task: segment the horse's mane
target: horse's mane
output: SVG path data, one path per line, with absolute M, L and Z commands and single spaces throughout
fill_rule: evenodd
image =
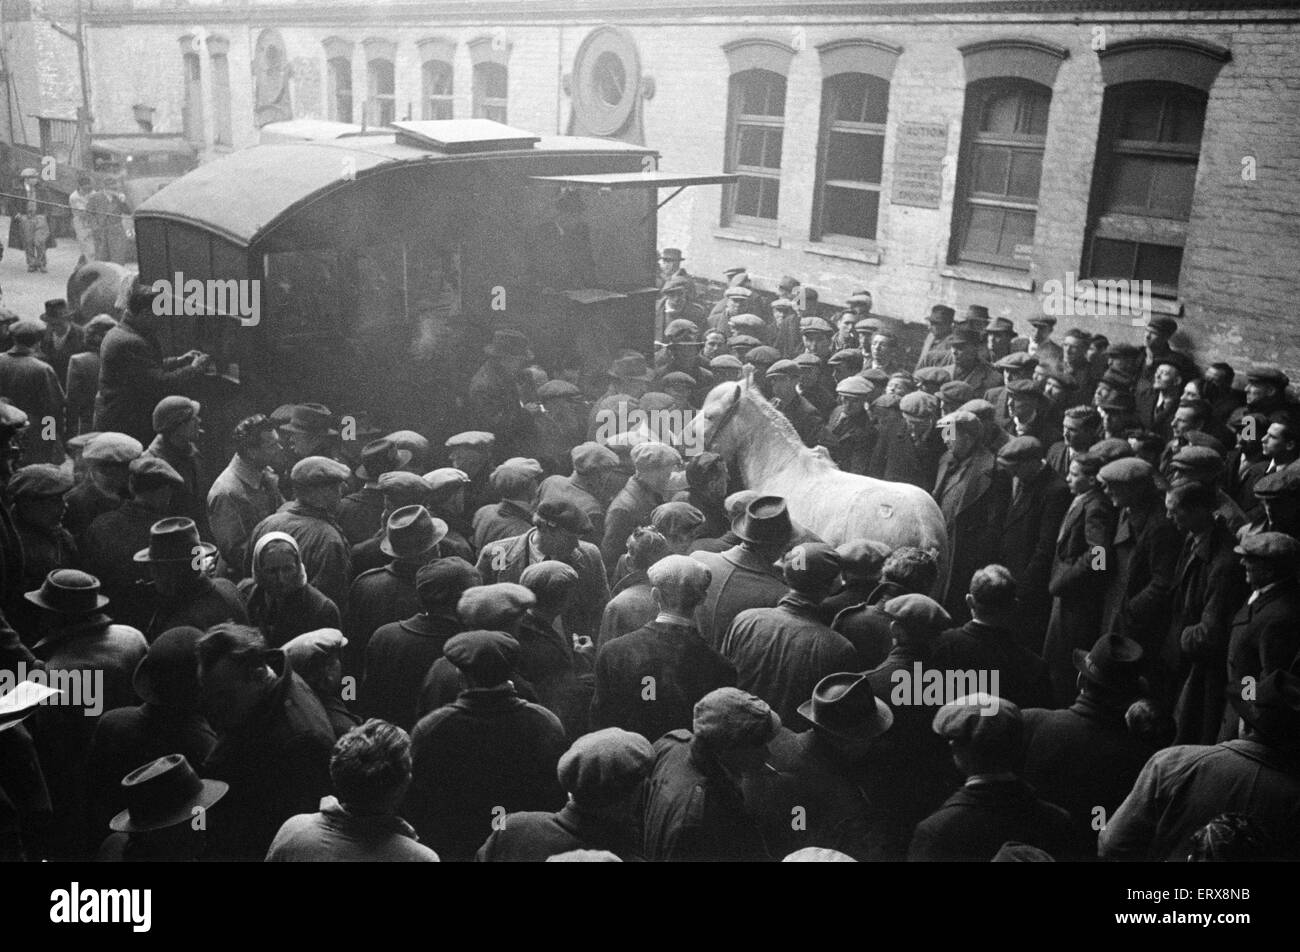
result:
M 782 412 L 763 396 L 757 387 L 747 386 L 742 389 L 741 400 L 747 399 L 790 446 L 802 463 L 829 469 L 836 468 L 826 458 L 806 447 L 794 426 Z

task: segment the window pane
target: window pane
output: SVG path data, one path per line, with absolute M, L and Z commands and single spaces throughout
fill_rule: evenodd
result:
M 1135 277 L 1140 280 L 1149 280 L 1154 283 L 1177 287 L 1182 257 L 1182 248 L 1147 244 L 1140 244 L 1138 248 L 1136 273 Z
M 990 255 L 996 253 L 1002 228 L 1003 209 L 972 207 L 963 243 L 963 251 Z
M 1188 162 L 1162 161 L 1153 164 L 1150 200 L 1150 208 L 1153 214 L 1184 220 L 1190 216 L 1196 171 L 1196 165 Z
M 762 180 L 756 177 L 741 175 L 735 186 L 735 203 L 734 210 L 735 214 L 754 217 L 758 217 L 760 200 L 759 196 Z
M 1009 183 L 1007 191 L 1009 195 L 1036 201 L 1039 192 L 1042 157 L 1040 153 L 1035 153 L 1013 150 L 1010 155 L 1010 170 Z
M 1162 101 L 1160 96 L 1138 96 L 1130 94 L 1125 104 L 1121 126 L 1120 139 L 1155 141 L 1159 138 L 1159 123 Z
M 982 131 L 1006 134 L 1013 134 L 1016 130 L 1019 97 L 1014 93 L 1008 93 L 991 98 L 985 107 L 981 127 Z
M 764 159 L 761 164 L 765 167 L 771 169 L 779 169 L 781 165 L 781 153 L 783 142 L 783 131 L 779 129 L 766 129 L 764 137 L 765 146 L 763 151 Z
M 784 116 L 785 79 L 779 75 L 765 70 L 749 70 L 735 76 L 733 80 L 740 84 L 741 94 L 741 112 L 750 115 Z
M 775 179 L 763 179 L 762 186 L 759 217 L 775 220 L 777 218 L 778 208 L 779 181 Z
M 1015 258 L 1016 246 L 1021 245 L 1033 245 L 1035 214 L 1030 212 L 1008 210 L 1004 213 L 1003 224 L 1003 229 L 998 248 L 998 255 L 1007 258 Z
M 1038 91 L 1026 89 L 1023 94 L 1022 107 L 1017 130 L 1020 134 L 1039 136 L 1046 136 L 1047 122 L 1050 105 L 1050 93 L 1045 91 Z
M 1166 121 L 1162 133 L 1165 141 L 1184 144 L 1199 145 L 1202 135 L 1205 111 L 1204 101 L 1187 96 L 1175 95 L 1170 98 L 1166 113 Z
M 1006 184 L 1010 155 L 1006 148 L 990 146 L 975 146 L 974 169 L 972 189 L 974 192 L 1000 195 L 1006 194 Z
M 425 92 L 426 96 L 447 96 L 453 94 L 453 76 L 450 64 L 443 61 L 431 60 L 424 63 L 423 67 Z
M 385 60 L 372 60 L 369 64 L 369 73 L 371 96 L 390 95 L 394 93 L 395 83 L 393 62 Z
M 759 127 L 745 126 L 738 127 L 737 161 L 740 166 L 758 167 L 763 165 L 763 146 L 765 129 Z
M 874 240 L 876 234 L 879 203 L 879 192 L 827 187 L 824 195 L 823 232 Z
M 863 122 L 883 124 L 887 121 L 888 106 L 890 91 L 890 82 L 884 79 L 869 74 L 866 78 L 866 98 L 865 107 L 861 118 Z
M 852 133 L 832 132 L 828 136 L 825 178 L 880 183 L 883 157 L 883 136 Z
M 1131 208 L 1146 209 L 1150 191 L 1154 162 L 1150 159 L 1133 156 L 1117 156 L 1114 168 L 1109 201 L 1109 208 Z
M 599 97 L 608 105 L 618 105 L 623 99 L 627 84 L 627 75 L 621 59 L 617 54 L 611 51 L 605 51 L 598 56 L 593 68 L 592 83 Z
M 1108 239 L 1097 239 L 1094 244 L 1091 266 L 1091 276 L 1101 278 L 1133 278 L 1134 256 L 1136 248 L 1135 243 Z
M 835 120 L 855 122 L 861 121 L 867 93 L 865 74 L 846 73 L 834 76 L 827 80 L 832 98 L 831 118 Z

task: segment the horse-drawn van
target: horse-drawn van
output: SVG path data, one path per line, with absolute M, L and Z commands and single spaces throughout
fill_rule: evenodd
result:
M 511 326 L 528 334 L 539 361 L 553 370 L 599 372 L 621 347 L 651 353 L 655 290 L 658 189 L 734 182 L 735 175 L 683 175 L 658 171 L 655 151 L 610 140 L 538 136 L 493 122 L 477 120 L 396 123 L 391 133 L 259 145 L 203 165 L 148 199 L 134 214 L 141 280 L 166 283 L 169 319 L 163 344 L 173 354 L 195 348 L 214 355 L 217 371 L 210 384 L 229 416 L 294 401 L 317 400 L 342 413 L 366 409 L 384 426 L 417 429 L 434 438 L 464 425 L 456 410 L 494 329 Z

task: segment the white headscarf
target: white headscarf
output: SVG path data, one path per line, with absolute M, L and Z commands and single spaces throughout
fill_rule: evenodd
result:
M 254 546 L 252 562 L 254 583 L 259 582 L 259 572 L 263 555 L 268 545 L 273 542 L 283 542 L 288 544 L 292 550 L 298 563 L 299 571 L 299 586 L 307 585 L 308 578 L 298 543 L 288 532 L 272 531 L 260 537 Z

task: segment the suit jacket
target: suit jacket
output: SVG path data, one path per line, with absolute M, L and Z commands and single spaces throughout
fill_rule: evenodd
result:
M 932 429 L 920 445 L 914 444 L 900 413 L 880 417 L 878 435 L 872 459 L 867 475 L 893 482 L 905 482 L 931 492 L 934 486 L 940 459 L 944 453 L 944 446 L 936 430 Z
M 98 388 L 100 361 L 99 352 L 84 352 L 70 355 L 66 372 L 67 426 L 70 436 L 92 431 L 95 395 Z
M 60 381 L 67 379 L 69 363 L 72 356 L 85 350 L 85 332 L 83 327 L 74 323 L 70 325 L 61 343 L 56 343 L 53 328 L 47 326 L 46 330 L 39 346 L 39 356 L 51 365 Z
M 1249 599 L 1239 610 L 1233 620 L 1228 644 L 1227 661 L 1227 691 L 1241 691 L 1243 678 L 1252 677 L 1256 682 L 1275 670 L 1290 668 L 1300 650 L 1300 583 L 1292 577 L 1259 592 L 1252 605 Z M 1236 710 L 1228 706 L 1219 740 L 1229 740 L 1236 737 L 1238 718 Z
M 609 590 L 604 566 L 598 549 L 590 543 L 579 541 L 577 546 L 564 561 L 578 572 L 579 580 L 575 596 L 562 616 L 567 629 L 572 633 L 595 638 L 599 632 L 604 608 L 609 599 Z M 521 535 L 492 543 L 479 554 L 477 565 L 485 584 L 504 582 L 518 583 L 523 572 L 532 561 L 531 544 L 537 530 L 533 529 Z
M 933 493 L 943 512 L 950 546 L 950 568 L 942 601 L 949 614 L 958 619 L 969 617 L 964 600 L 973 573 L 988 564 L 992 554 L 998 551 L 1010 497 L 1010 478 L 997 468 L 994 455 L 984 447 L 978 447 L 966 461 L 959 462 L 946 452 L 941 459 Z
M 1117 631 L 1138 641 L 1150 656 L 1158 653 L 1169 625 L 1170 597 L 1182 539 L 1165 513 L 1163 498 L 1157 494 L 1135 512 L 1131 507 L 1119 512 L 1114 540 L 1114 565 L 1109 567 L 1105 606 L 1102 619 L 1102 633 Z
M 374 632 L 366 647 L 364 673 L 359 694 L 360 707 L 367 715 L 387 720 L 409 731 L 415 726 L 421 686 L 430 668 L 442 656 L 444 643 L 464 628 L 452 609 L 445 614 L 431 615 L 421 612 L 401 621 L 384 625 Z
M 1062 807 L 1038 798 L 1022 779 L 1014 779 L 965 785 L 957 790 L 939 809 L 917 826 L 908 855 L 908 861 L 960 861 L 989 862 L 1006 841 L 1016 841 L 1039 847 L 1058 860 L 1072 858 L 1078 852 L 1071 817 Z
M 1178 398 L 1169 399 L 1161 410 L 1156 408 L 1161 394 L 1154 390 L 1139 392 L 1135 397 L 1139 419 L 1145 428 L 1159 434 L 1165 441 L 1173 437 L 1170 425 L 1178 406 Z
M 1018 495 L 1014 491 L 1007 512 L 997 554 L 996 561 L 1008 568 L 1016 579 L 1022 609 L 1031 614 L 1038 625 L 1039 646 L 1050 610 L 1051 597 L 1048 591 L 1059 529 L 1073 497 L 1063 479 L 1047 464 L 1038 474 L 1023 482 Z
M 567 476 L 555 475 L 546 477 L 540 485 L 537 500 L 538 504 L 549 501 L 568 500 L 587 516 L 592 525 L 592 531 L 582 536 L 582 540 L 599 546 L 603 540 L 604 532 L 605 506 L 586 483 L 585 478 L 576 473 Z
M 632 476 L 611 503 L 605 517 L 605 529 L 601 547 L 601 553 L 608 577 L 613 577 L 619 557 L 627 551 L 627 539 L 637 527 L 649 524 L 651 512 L 664 502 L 664 498 L 644 483 L 636 476 Z
M 945 631 L 935 640 L 930 655 L 930 666 L 947 671 L 968 671 L 997 673 L 999 683 L 996 687 L 989 685 L 988 692 L 1007 699 L 1023 708 L 1045 706 L 1050 703 L 1050 691 L 1045 663 L 1038 655 L 1020 645 L 1011 629 L 998 627 L 971 619 L 962 626 Z
M 95 406 L 94 430 L 122 432 L 134 437 L 147 446 L 153 437 L 152 412 L 162 397 L 182 391 L 184 387 L 199 377 L 202 372 L 190 363 L 181 364 L 178 358 L 164 359 L 160 343 L 155 337 L 134 327 L 129 319 L 108 332 L 102 343 L 99 388 Z
M 15 344 L 10 350 L 0 355 L 0 394 L 28 415 L 32 432 L 27 441 L 24 456 L 24 463 L 58 462 L 63 458 L 62 443 L 65 435 L 64 420 L 65 401 L 60 379 L 55 370 L 29 348 Z M 54 420 L 57 439 L 46 439 L 43 435 L 46 417 Z
M 718 650 L 735 617 L 745 609 L 775 606 L 788 590 L 777 569 L 740 545 L 719 553 L 692 551 L 691 556 L 711 570 L 712 578 L 704 600 L 696 611 L 697 625 L 704 640 Z

